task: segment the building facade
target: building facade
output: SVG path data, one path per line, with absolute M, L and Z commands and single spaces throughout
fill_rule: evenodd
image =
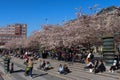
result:
M 11 40 L 21 38 L 27 37 L 27 25 L 25 24 L 14 24 L 12 25 L 8 25 L 5 27 L 0 27 L 0 45 L 4 45 L 5 43 L 10 41 Z

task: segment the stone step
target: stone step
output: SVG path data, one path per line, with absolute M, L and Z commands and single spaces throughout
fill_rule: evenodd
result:
M 86 80 L 90 80 L 91 76 L 92 78 L 94 74 L 93 73 L 89 73 L 89 71 L 85 70 L 84 71 L 84 67 L 83 69 L 84 65 L 80 63 L 76 63 L 72 65 L 69 65 L 68 63 L 61 61 L 60 62 L 58 61 L 49 60 L 51 63 L 53 67 L 54 65 L 54 69 L 49 70 L 48 73 L 61 77 L 65 77 L 67 80 L 71 80 L 69 79 L 74 80 L 79 80 L 80 77 L 80 80 L 83 80 L 81 79 Z M 62 64 L 60 63 L 64 64 L 68 64 L 68 66 L 72 72 L 72 73 L 67 74 L 67 75 L 68 76 L 64 75 L 57 74 L 57 69 L 58 71 L 59 64 Z M 117 79 L 119 74 L 114 74 L 114 75 L 110 73 L 105 73 L 107 72 L 100 74 L 95 74 L 99 76 L 110 77 L 116 79 Z M 83 75 L 82 77 L 81 74 L 86 74 L 90 75 L 90 76 L 86 78 L 87 77 Z M 19 60 L 22 65 L 24 63 L 22 61 L 24 60 Z M 38 62 L 36 65 L 35 63 L 35 68 L 37 68 Z
M 70 65 L 67 66 L 71 69 L 69 70 L 76 71 L 85 71 L 83 67 L 86 66 L 82 64 L 82 66 L 79 62 L 77 65 L 68 66 Z M 114 74 L 114 76 L 119 76 L 119 74 L 118 73 L 113 73 L 105 72 L 101 74 L 107 74 L 112 76 Z M 57 64 L 58 64 L 58 63 L 57 62 Z
M 71 68 L 71 71 L 76 72 L 74 73 L 78 72 L 78 73 L 82 71 L 82 72 L 87 73 L 89 73 L 89 71 L 88 70 L 84 70 L 84 68 L 80 69 L 82 68 L 78 69 L 80 68 L 76 69 L 78 68 Z M 102 73 L 102 76 L 110 76 L 115 77 L 111 75 L 106 73 Z M 51 73 L 56 72 L 58 71 L 54 69 L 47 72 L 53 72 Z M 117 77 L 119 76 L 114 75 Z M 91 74 L 92 73 L 90 73 L 90 74 Z M 75 75 L 74 74 L 74 76 L 75 76 Z M 72 77 L 73 77 L 73 76 L 72 75 Z

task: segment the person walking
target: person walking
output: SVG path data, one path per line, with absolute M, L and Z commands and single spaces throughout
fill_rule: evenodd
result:
M 33 58 L 30 58 L 28 62 L 29 71 L 29 75 L 32 79 L 32 77 L 33 65 Z
M 28 76 L 29 74 L 29 70 L 30 68 L 28 66 L 28 60 L 25 65 L 26 66 L 25 69 L 25 76 Z

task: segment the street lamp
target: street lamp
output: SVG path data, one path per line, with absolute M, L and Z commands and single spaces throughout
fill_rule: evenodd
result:
M 21 44 L 19 47 L 19 54 L 21 54 L 22 48 Z
M 48 18 L 45 18 L 46 24 L 47 26 L 48 22 Z
M 40 57 L 42 58 L 42 53 L 43 49 L 41 44 L 39 43 L 41 42 L 38 42 L 39 52 Z
M 18 43 L 18 47 L 19 53 L 21 56 L 22 48 L 22 39 L 20 39 Z
M 76 13 L 79 18 L 82 14 L 82 7 L 78 8 L 75 8 L 76 11 L 77 9 L 77 13 Z

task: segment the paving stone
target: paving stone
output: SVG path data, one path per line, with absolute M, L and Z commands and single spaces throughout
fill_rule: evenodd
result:
M 47 72 L 48 74 L 56 76 L 62 78 L 66 80 L 120 80 L 119 76 L 119 72 L 113 73 L 109 73 L 107 72 L 99 74 L 95 74 L 91 73 L 87 70 L 84 70 L 84 68 L 85 64 L 77 63 L 75 63 L 72 65 L 68 62 L 53 60 L 49 59 L 45 59 L 43 60 L 50 61 L 51 65 L 55 68 L 48 71 Z M 67 64 L 70 69 L 72 72 L 66 75 L 57 74 L 57 72 L 59 64 Z M 23 65 L 24 61 L 24 60 L 17 58 L 13 58 L 12 61 L 20 64 Z M 35 63 L 34 68 L 36 70 L 39 70 L 37 68 L 39 64 L 39 61 L 35 61 L 36 65 Z

